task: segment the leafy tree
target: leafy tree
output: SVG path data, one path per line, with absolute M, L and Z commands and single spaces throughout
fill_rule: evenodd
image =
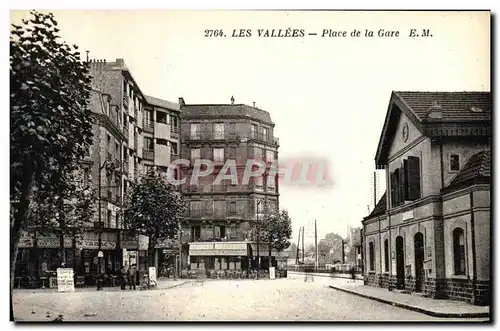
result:
M 81 61 L 77 46 L 70 46 L 59 39 L 57 23 L 52 14 L 45 14 L 32 11 L 30 19 L 22 21 L 21 25 L 12 25 L 10 37 L 10 110 L 11 114 L 10 127 L 10 198 L 12 203 L 11 214 L 11 290 L 13 285 L 14 270 L 20 236 L 26 226 L 35 187 L 40 206 L 46 204 L 45 199 L 55 199 L 59 187 L 65 183 L 68 174 L 72 173 L 78 166 L 92 142 L 92 119 L 88 104 L 91 86 L 91 81 L 86 64 Z M 62 203 L 56 203 L 61 208 Z
M 262 221 L 258 222 L 259 224 L 255 223 L 252 229 L 253 237 L 256 239 L 258 234 L 261 242 L 267 243 L 269 256 L 270 258 L 271 256 L 272 249 L 275 249 L 278 253 L 283 251 L 290 246 L 290 240 L 292 233 L 291 218 L 290 218 L 287 210 L 283 210 L 277 214 L 271 214 L 266 216 Z
M 148 260 L 152 262 L 154 251 L 154 247 L 165 240 L 170 239 L 177 239 L 181 229 L 181 215 L 186 211 L 186 204 L 182 195 L 174 189 L 176 187 L 169 183 L 165 177 L 150 170 L 148 173 L 141 177 L 137 183 L 132 183 L 130 189 L 127 194 L 123 211 L 124 215 L 124 224 L 126 229 L 136 231 L 149 237 Z

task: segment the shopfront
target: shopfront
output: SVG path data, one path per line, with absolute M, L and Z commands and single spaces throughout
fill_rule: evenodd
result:
M 189 264 L 191 270 L 206 270 L 210 271 L 231 270 L 246 270 L 248 267 L 248 243 L 244 242 L 217 242 L 213 243 L 190 243 L 189 252 Z

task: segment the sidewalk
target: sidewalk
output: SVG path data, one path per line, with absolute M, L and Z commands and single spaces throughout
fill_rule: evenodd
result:
M 385 288 L 376 287 L 363 285 L 363 281 L 344 281 L 336 278 L 329 287 L 338 290 L 402 308 L 418 312 L 435 317 L 454 318 L 485 318 L 489 317 L 489 307 L 477 306 L 465 302 L 443 299 L 433 299 L 414 294 L 406 294 L 389 291 Z
M 161 290 L 173 288 L 192 282 L 190 280 L 182 279 L 158 279 L 158 285 L 156 289 Z M 14 288 L 14 292 L 42 293 L 58 292 L 58 288 L 56 287 L 54 288 L 46 288 L 26 289 L 22 289 Z M 96 286 L 95 286 L 77 287 L 75 288 L 75 292 L 96 292 Z M 102 291 L 106 292 L 117 291 L 121 291 L 120 285 L 112 287 L 108 286 L 103 287 Z M 135 290 L 139 290 L 140 286 L 138 284 Z M 125 291 L 129 291 L 129 286 L 127 286 Z
M 349 274 L 335 273 L 307 273 L 307 274 L 315 276 L 331 278 L 336 278 L 351 279 L 351 275 Z M 289 274 L 306 275 L 306 273 L 305 272 L 295 271 L 288 271 Z M 363 280 L 363 276 L 360 274 L 356 274 L 356 279 L 361 280 Z

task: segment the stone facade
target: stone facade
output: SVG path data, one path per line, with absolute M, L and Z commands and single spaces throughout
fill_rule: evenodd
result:
M 387 191 L 370 215 L 363 219 L 365 283 L 369 285 L 402 289 L 409 292 L 421 292 L 430 297 L 455 299 L 483 305 L 489 303 L 490 225 L 490 207 L 489 142 L 491 121 L 489 115 L 491 104 L 488 93 L 463 93 L 449 94 L 443 93 L 393 92 L 376 159 L 377 167 L 387 169 Z M 422 122 L 422 117 L 439 114 L 438 118 L 458 116 L 463 123 L 458 127 L 450 127 L 448 123 L 434 119 L 431 126 L 430 122 Z M 471 113 L 470 106 L 478 105 L 475 109 L 484 109 L 482 114 Z M 437 105 L 441 105 L 431 112 L 421 112 L 424 107 L 431 109 Z M 456 107 L 455 112 L 445 113 L 451 107 Z

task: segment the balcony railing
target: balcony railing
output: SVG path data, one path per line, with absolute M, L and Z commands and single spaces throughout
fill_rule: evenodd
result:
M 205 140 L 218 140 L 235 141 L 239 141 L 240 138 L 237 132 L 227 131 L 223 131 L 201 130 L 191 131 L 187 132 L 183 135 L 184 139 L 188 141 Z
M 236 192 L 248 192 L 252 190 L 253 186 L 251 185 L 186 185 L 188 186 L 183 186 L 182 191 L 185 193 L 215 193 Z
M 179 134 L 179 127 L 177 127 L 171 126 L 171 131 L 170 129 L 171 135 L 175 135 L 178 136 Z
M 262 142 L 269 143 L 276 145 L 279 145 L 279 139 L 272 136 L 268 133 L 256 131 L 250 131 L 247 138 L 255 140 Z
M 153 131 L 154 129 L 154 122 L 148 119 L 144 118 L 143 121 L 143 129 L 146 131 Z
M 149 149 L 143 148 L 143 158 L 146 159 L 150 160 L 154 160 L 154 149 Z

